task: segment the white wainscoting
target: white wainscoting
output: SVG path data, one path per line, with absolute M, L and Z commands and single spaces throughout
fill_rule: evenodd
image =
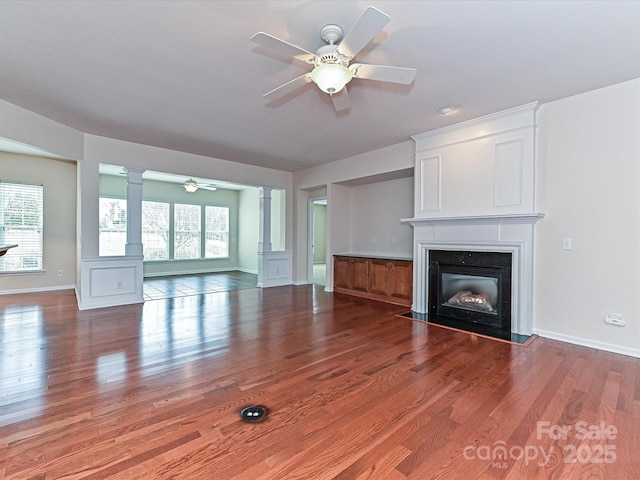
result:
M 79 310 L 138 303 L 144 303 L 143 286 L 143 256 L 114 256 L 108 257 L 85 258 L 81 260 L 81 276 L 80 289 L 76 291 Z
M 416 144 L 415 173 L 414 217 L 421 218 L 521 214 L 535 212 L 535 112 L 537 104 L 533 103 L 494 114 L 412 136 Z
M 286 285 L 292 284 L 292 251 L 270 251 L 268 252 L 259 252 L 258 257 L 259 267 L 257 283 L 259 287 L 268 287 Z

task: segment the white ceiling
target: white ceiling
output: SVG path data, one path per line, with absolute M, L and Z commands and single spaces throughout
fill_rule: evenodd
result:
M 640 1 L 348 1 L 0 1 L 0 98 L 88 133 L 256 165 L 291 171 L 343 158 L 407 140 L 411 135 L 534 101 L 545 102 L 640 77 Z M 391 23 L 354 59 L 358 62 L 418 68 L 413 85 L 395 85 L 356 79 L 348 85 L 352 109 L 337 115 L 328 96 L 311 84 L 273 104 L 266 103 L 261 95 L 310 70 L 309 66 L 249 42 L 250 36 L 261 30 L 312 51 L 324 44 L 318 35 L 323 24 L 337 23 L 347 31 L 370 4 L 391 16 Z M 445 104 L 459 107 L 455 115 L 440 117 L 436 110 Z

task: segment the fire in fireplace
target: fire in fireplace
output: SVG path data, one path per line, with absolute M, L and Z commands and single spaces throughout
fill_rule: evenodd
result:
M 429 250 L 429 317 L 444 317 L 463 322 L 482 325 L 509 334 L 511 329 L 511 253 L 464 251 Z

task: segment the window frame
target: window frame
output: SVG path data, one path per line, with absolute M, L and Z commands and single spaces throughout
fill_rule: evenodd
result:
M 143 204 L 142 209 L 143 214 L 142 225 L 142 233 L 143 255 L 145 255 L 144 262 L 163 262 L 172 260 L 173 254 L 173 236 L 172 238 L 173 209 L 172 202 L 168 201 L 152 200 L 143 200 L 142 203 Z M 167 206 L 167 219 L 166 240 L 166 258 L 146 258 L 144 246 L 145 246 L 144 238 L 146 232 L 147 234 L 152 230 L 145 230 L 144 213 L 145 209 L 144 204 L 158 204 Z M 159 230 L 155 232 L 160 235 L 163 233 L 157 233 Z
M 0 256 L 0 274 L 21 274 L 44 273 L 44 225 L 45 221 L 44 202 L 44 184 L 27 182 L 0 180 L 0 226 L 3 245 L 18 245 Z M 22 217 L 21 225 L 5 223 L 6 208 L 6 199 L 10 193 L 4 192 L 6 188 L 18 190 L 13 195 L 35 195 L 36 199 L 37 211 L 35 217 L 37 217 L 37 223 L 30 226 L 25 225 L 25 216 L 24 202 L 21 209 Z M 11 225 L 21 238 L 28 232 L 32 233 L 31 237 L 37 237 L 35 241 L 31 240 L 26 242 L 16 238 L 4 240 L 4 234 Z M 36 266 L 31 268 L 24 266 L 26 258 L 36 259 Z M 21 266 L 17 268 L 7 268 L 5 264 L 14 262 L 17 257 Z M 33 253 L 24 251 L 28 247 Z
M 114 195 L 100 195 L 98 209 L 99 209 L 98 222 L 98 226 L 99 230 L 98 234 L 99 252 L 99 256 L 103 257 L 112 256 L 124 256 L 126 253 L 126 238 L 127 232 L 126 228 L 128 220 L 127 215 L 127 200 L 126 198 Z M 121 253 L 102 253 L 100 237 L 103 232 L 102 227 L 102 217 L 100 214 L 100 205 L 103 199 L 111 200 L 115 200 L 120 202 L 124 202 L 124 208 L 120 210 L 124 212 L 124 222 L 120 222 L 124 225 L 124 231 L 114 230 L 114 233 L 124 234 L 124 240 L 122 244 Z
M 230 255 L 231 246 L 229 241 L 230 237 L 231 218 L 231 208 L 227 205 L 204 204 L 203 207 L 204 224 L 203 247 L 203 258 L 208 260 L 213 259 L 228 259 Z M 226 231 L 223 233 L 227 235 L 225 240 L 226 248 L 225 256 L 207 256 L 207 246 L 208 236 L 210 233 L 208 229 L 207 216 L 207 208 L 226 209 Z
M 173 232 L 172 236 L 174 244 L 172 259 L 177 261 L 190 260 L 199 260 L 204 259 L 203 254 L 202 242 L 203 236 L 203 226 L 202 215 L 203 209 L 201 204 L 186 203 L 180 202 L 173 202 Z M 195 243 L 198 252 L 197 256 L 177 257 L 176 254 L 178 250 L 179 234 L 185 237 L 179 241 L 190 243 Z M 197 215 L 183 221 L 183 218 L 179 218 L 178 207 L 190 207 L 197 210 Z M 178 227 L 179 222 L 191 221 L 197 219 L 198 230 L 188 228 L 188 225 Z M 195 242 L 189 242 L 194 238 Z
M 194 203 L 172 200 L 168 201 L 149 198 L 142 200 L 143 204 L 147 202 L 168 205 L 169 209 L 168 226 L 168 258 L 143 259 L 144 262 L 189 262 L 198 261 L 221 260 L 229 259 L 231 254 L 231 229 L 232 223 L 231 218 L 232 214 L 232 210 L 230 206 L 225 204 L 208 202 L 202 203 Z M 177 221 L 176 208 L 179 205 L 190 207 L 195 207 L 199 209 L 199 237 L 197 242 L 199 250 L 199 257 L 176 258 L 176 236 L 177 230 L 176 225 Z M 207 256 L 207 236 L 210 232 L 207 229 L 207 210 L 210 208 L 220 208 L 226 210 L 226 232 L 222 233 L 227 235 L 224 240 L 226 244 L 226 251 L 224 256 Z M 126 207 L 126 199 L 117 195 L 104 194 L 99 196 L 100 200 L 105 199 L 121 201 L 125 202 Z M 126 208 L 125 210 L 124 232 L 126 240 Z M 145 226 L 144 221 L 142 224 L 142 235 L 144 238 Z M 102 223 L 102 217 L 100 217 L 100 226 Z M 99 256 L 111 256 L 113 255 L 101 255 Z M 144 252 L 144 241 L 143 243 L 143 254 Z

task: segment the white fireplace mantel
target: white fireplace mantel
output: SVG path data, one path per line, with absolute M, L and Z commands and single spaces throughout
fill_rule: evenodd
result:
M 410 223 L 414 228 L 414 286 L 412 311 L 423 314 L 428 312 L 428 297 L 429 287 L 428 282 L 429 254 L 430 250 L 443 250 L 486 251 L 512 253 L 512 295 L 511 304 L 512 332 L 523 335 L 531 335 L 533 331 L 533 256 L 534 224 L 545 216 L 540 213 L 526 213 L 524 214 L 488 215 L 460 217 L 418 218 L 402 219 L 406 223 Z
M 525 214 L 485 215 L 458 217 L 413 218 L 401 219 L 402 223 L 409 223 L 414 226 L 421 225 L 467 225 L 471 223 L 478 224 L 494 224 L 519 223 L 535 223 L 545 215 L 541 213 L 523 213 Z

